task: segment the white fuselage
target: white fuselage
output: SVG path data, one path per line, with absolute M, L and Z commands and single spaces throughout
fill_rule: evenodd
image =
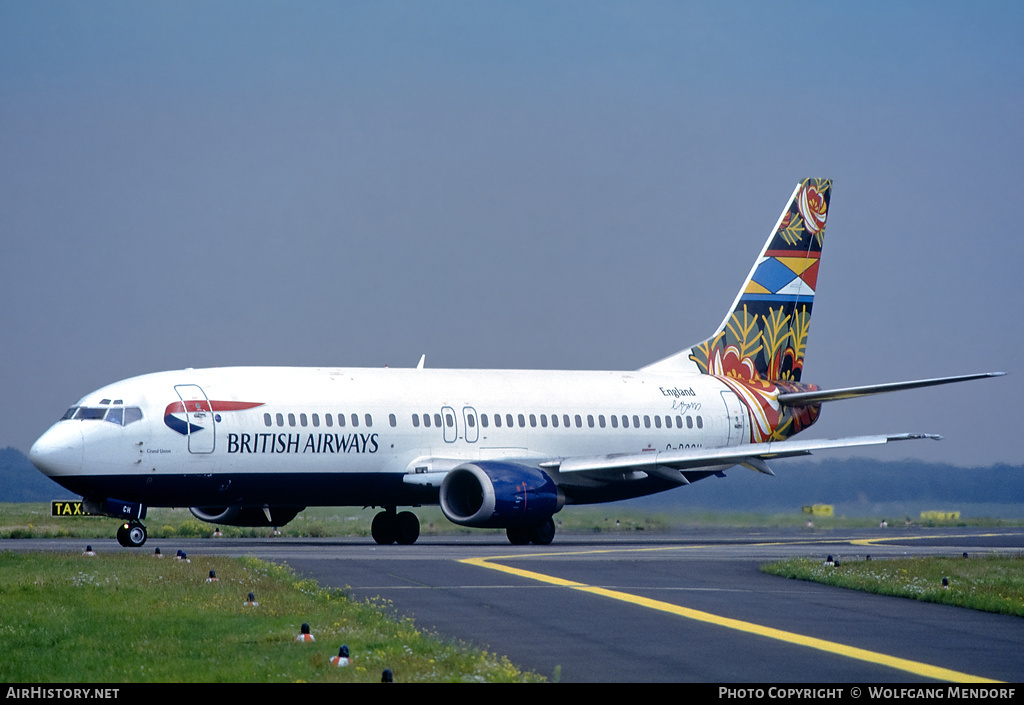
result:
M 158 506 L 228 503 L 262 504 L 285 501 L 306 504 L 383 504 L 397 499 L 376 498 L 374 476 L 396 480 L 413 491 L 397 503 L 436 501 L 436 477 L 463 461 L 520 458 L 537 462 L 553 458 L 737 445 L 747 437 L 748 414 L 728 387 L 712 376 L 696 374 L 656 374 L 643 372 L 320 368 L 214 368 L 155 373 L 112 384 L 84 397 L 76 407 L 88 410 L 119 406 L 142 409 L 141 420 L 120 424 L 97 418 L 61 420 L 33 446 L 33 461 L 55 480 L 80 494 L 112 496 Z M 569 490 L 568 501 L 589 501 Z M 559 486 L 573 484 L 553 471 Z M 574 477 L 583 487 L 593 481 Z

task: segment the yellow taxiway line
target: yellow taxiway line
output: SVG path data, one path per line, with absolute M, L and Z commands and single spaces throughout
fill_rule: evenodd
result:
M 521 556 L 466 558 L 458 562 L 505 573 L 540 582 L 604 597 L 698 621 L 847 657 L 896 669 L 923 677 L 959 683 L 993 683 L 997 681 L 919 662 L 795 633 L 722 616 L 628 593 L 589 585 L 536 572 L 516 568 L 491 561 L 525 557 Z

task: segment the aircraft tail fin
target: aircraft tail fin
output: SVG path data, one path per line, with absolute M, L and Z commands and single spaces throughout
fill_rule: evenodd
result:
M 831 181 L 824 179 L 806 179 L 798 184 L 740 290 L 728 314 L 713 336 L 701 343 L 648 366 L 643 369 L 666 371 L 697 368 L 702 373 L 775 381 L 800 382 L 831 192 Z

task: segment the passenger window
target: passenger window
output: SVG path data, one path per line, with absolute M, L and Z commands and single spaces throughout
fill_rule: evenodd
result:
M 389 422 L 391 427 L 396 427 L 397 425 L 397 420 L 395 414 L 391 413 L 390 415 L 389 413 Z
M 487 428 L 489 423 L 487 414 L 481 414 L 480 418 L 481 426 L 481 427 L 486 428 Z
M 574 416 L 575 424 L 577 428 L 582 428 L 582 420 L 581 416 L 578 414 Z
M 307 415 L 304 413 L 300 413 L 299 418 L 300 424 L 303 428 L 307 426 Z
M 288 416 L 288 425 L 292 427 L 296 426 L 296 419 L 294 413 L 289 413 Z
M 371 414 L 368 413 L 364 415 L 364 418 L 366 427 L 372 427 L 372 418 Z
M 506 423 L 507 427 L 511 428 L 514 426 L 513 417 L 511 414 L 506 414 Z
M 453 417 L 450 413 L 446 413 L 445 416 L 445 420 L 447 427 L 452 428 L 454 425 L 454 421 Z
M 494 413 L 494 423 L 495 427 L 501 427 L 502 425 L 502 420 L 501 415 L 496 413 L 495 415 Z
M 519 425 L 521 428 L 525 427 L 525 418 L 523 414 L 518 414 L 518 419 Z
M 645 428 L 650 428 L 651 426 L 651 421 L 649 416 L 645 414 L 644 419 L 644 424 Z
M 346 419 L 344 415 L 345 414 L 338 413 L 337 416 L 338 426 L 341 427 L 345 427 L 346 425 Z
M 557 414 L 552 414 L 551 418 L 551 422 L 552 426 L 553 427 L 557 428 L 559 425 L 559 418 Z
M 640 426 L 639 416 L 634 414 L 632 418 L 633 422 L 633 427 L 635 428 L 639 428 Z
M 326 414 L 324 418 L 325 418 L 326 426 L 329 427 L 333 427 L 333 415 L 331 414 Z
M 536 415 L 534 414 L 530 414 L 529 416 L 530 422 L 530 426 L 534 428 L 537 426 L 537 422 Z
M 423 419 L 424 427 L 430 428 L 431 424 L 431 418 L 429 414 L 425 414 L 423 415 Z
M 698 416 L 696 417 L 697 423 L 697 428 L 702 430 L 703 426 L 703 421 L 702 416 Z
M 351 425 L 353 428 L 358 427 L 359 423 L 358 419 L 358 415 L 355 413 L 350 414 Z
M 315 413 L 311 415 L 311 420 L 313 427 L 319 427 L 320 425 L 320 420 L 319 415 Z
M 625 428 L 629 428 L 629 417 L 626 415 L 622 415 L 622 427 Z
M 610 418 L 612 428 L 618 428 L 618 417 L 615 415 L 611 415 Z
M 606 420 L 604 415 L 603 414 L 598 416 L 598 423 L 601 428 L 605 428 L 606 426 Z
M 272 418 L 270 413 L 266 413 L 265 412 L 264 417 L 265 426 L 269 427 L 272 426 Z
M 693 419 L 691 416 L 687 416 L 686 419 L 686 424 L 688 429 L 692 429 L 693 427 Z
M 594 426 L 594 419 L 593 415 L 588 414 L 587 417 L 587 423 L 589 428 L 593 428 Z
M 545 428 L 548 426 L 548 423 L 546 414 L 541 414 L 540 417 L 541 426 Z
M 467 414 L 466 416 L 467 426 L 470 428 L 475 428 L 475 416 L 472 414 Z
M 654 419 L 655 427 L 660 429 L 662 425 L 660 416 L 655 416 Z
M 283 414 L 279 413 L 276 414 L 276 418 L 277 426 L 279 427 L 283 427 L 284 425 L 284 421 Z
M 440 413 L 435 413 L 434 416 L 435 427 L 440 427 L 442 426 L 442 422 Z
M 413 412 L 412 417 L 412 421 L 413 427 L 418 428 L 420 424 L 419 417 L 419 415 Z
M 569 415 L 565 414 L 564 413 L 562 417 L 563 425 L 565 428 L 569 428 L 571 424 L 570 425 L 570 420 Z

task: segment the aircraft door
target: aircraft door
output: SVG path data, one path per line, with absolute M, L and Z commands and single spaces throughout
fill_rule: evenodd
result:
M 721 393 L 727 413 L 728 445 L 735 445 L 749 442 L 749 432 L 747 426 L 747 415 L 746 410 L 736 394 L 731 391 L 722 391 Z
M 198 385 L 176 385 L 175 390 L 182 402 L 187 430 L 188 442 L 188 448 L 191 453 L 213 453 L 215 446 L 215 422 L 211 404 L 203 391 Z
M 441 413 L 444 441 L 448 443 L 452 443 L 456 441 L 458 437 L 457 419 L 456 414 L 453 408 L 449 406 L 444 406 Z
M 479 418 L 474 408 L 466 405 L 463 409 L 464 433 L 466 442 L 471 443 L 477 442 L 479 435 Z

